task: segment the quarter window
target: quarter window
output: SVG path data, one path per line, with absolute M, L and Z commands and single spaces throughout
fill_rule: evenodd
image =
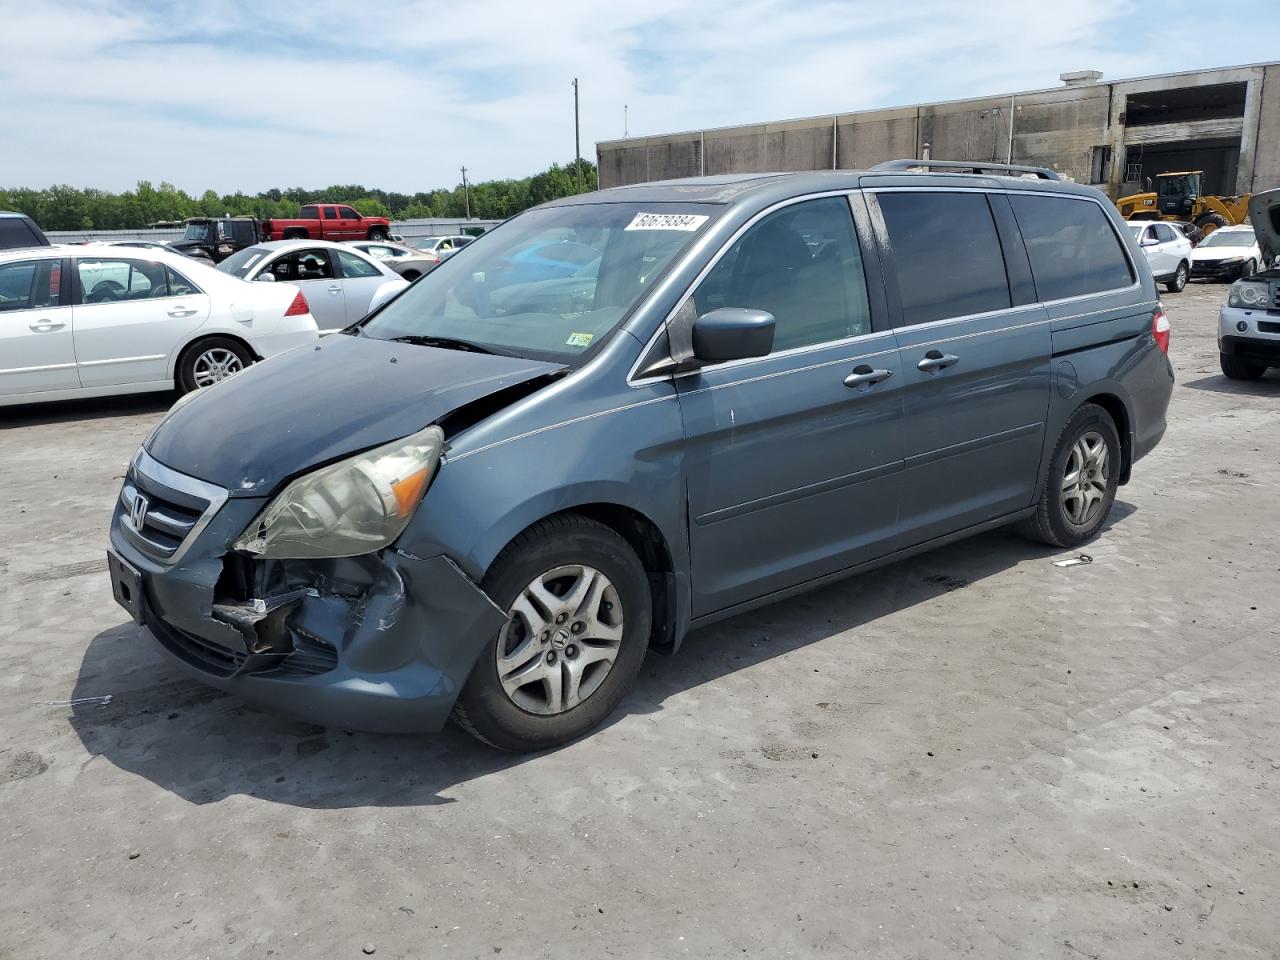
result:
M 1099 205 L 1091 200 L 1049 196 L 1014 195 L 1011 200 L 1028 253 L 1039 299 L 1045 301 L 1084 295 L 1126 287 L 1133 283 L 1134 277 L 1119 240 L 1108 218 Z
M 848 202 L 845 197 L 830 197 L 796 203 L 767 215 L 743 234 L 720 259 L 693 294 L 698 315 L 723 307 L 738 307 L 768 311 L 776 320 L 774 352 L 851 337 L 871 331 L 865 277 Z
M 0 312 L 57 307 L 60 303 L 61 267 L 62 261 L 58 259 L 47 260 L 21 261 L 0 265 Z
M 995 223 L 985 193 L 880 193 L 877 199 L 887 227 L 892 249 L 892 260 L 901 299 L 903 325 L 910 325 L 1010 308 L 1011 304 L 1009 283 Z
M 376 277 L 381 275 L 376 267 L 359 257 L 346 251 L 335 251 L 340 264 L 343 275 L 347 278 Z

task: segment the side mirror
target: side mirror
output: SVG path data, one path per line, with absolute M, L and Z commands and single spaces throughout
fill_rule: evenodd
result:
M 366 315 L 370 314 L 397 296 L 408 285 L 404 282 L 388 281 L 378 287 L 371 299 Z
M 1144 247 L 1153 246 L 1158 245 L 1159 241 L 1156 237 L 1147 237 L 1142 240 L 1140 245 Z
M 276 282 L 276 277 L 271 271 L 262 271 L 255 279 L 256 281 L 265 282 Z
M 772 350 L 776 325 L 774 316 L 766 311 L 741 308 L 718 308 L 698 317 L 694 322 L 692 332 L 692 346 L 695 357 L 705 363 L 718 363 L 747 358 L 766 356 Z

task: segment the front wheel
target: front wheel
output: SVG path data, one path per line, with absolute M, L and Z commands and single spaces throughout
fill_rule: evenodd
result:
M 1089 403 L 1077 409 L 1062 430 L 1052 456 L 1047 477 L 1035 513 L 1020 524 L 1021 531 L 1030 538 L 1057 547 L 1071 548 L 1081 545 L 1096 536 L 1108 516 L 1117 491 L 1121 464 L 1119 436 L 1112 418 L 1102 407 Z
M 252 363 L 252 356 L 242 344 L 227 337 L 210 337 L 192 344 L 180 358 L 178 368 L 178 386 L 184 393 L 210 386 L 242 371 Z
M 1188 281 L 1189 271 L 1186 262 L 1181 262 L 1172 278 L 1166 282 L 1166 287 L 1169 292 L 1178 293 L 1183 291 Z
M 375 228 L 370 230 L 368 237 L 369 241 L 387 241 L 389 238 L 388 233 L 384 230 L 380 228 Z
M 487 594 L 508 612 L 508 622 L 484 647 L 455 706 L 454 717 L 459 725 L 489 745 L 517 753 L 561 745 L 595 728 L 613 711 L 635 680 L 648 646 L 653 618 L 647 574 L 631 546 L 610 528 L 581 516 L 567 514 L 543 520 L 521 535 L 498 556 L 483 583 Z
M 1223 373 L 1228 379 L 1243 380 L 1257 380 L 1265 373 L 1267 368 L 1264 364 L 1252 363 L 1235 356 L 1220 354 L 1220 366 Z

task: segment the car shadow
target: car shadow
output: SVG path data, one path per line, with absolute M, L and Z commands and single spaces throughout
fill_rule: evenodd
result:
M 177 397 L 176 391 L 163 391 L 115 397 L 95 398 L 26 404 L 0 408 L 0 429 L 133 416 L 165 412 L 173 405 Z
M 1185 382 L 1182 386 L 1198 390 L 1240 396 L 1276 396 L 1278 387 L 1280 387 L 1280 369 L 1273 368 L 1267 371 L 1260 379 L 1253 381 L 1229 379 L 1221 374 L 1211 374 L 1198 379 Z
M 275 716 L 190 678 L 165 660 L 148 634 L 128 622 L 94 636 L 83 659 L 72 699 L 112 696 L 110 704 L 81 703 L 73 706 L 70 723 L 88 751 L 197 805 L 239 794 L 303 808 L 328 809 L 362 806 L 438 805 L 455 802 L 446 794 L 457 785 L 536 759 L 542 754 L 512 755 L 483 746 L 452 724 L 436 735 L 396 736 L 355 733 Z M 660 714 L 667 699 L 679 693 L 974 584 L 1027 560 L 1045 560 L 1059 551 L 1029 542 L 1008 528 L 973 537 L 693 632 L 674 656 L 649 655 L 636 685 L 607 726 L 632 714 Z M 1105 530 L 1136 512 L 1133 505 L 1117 500 Z

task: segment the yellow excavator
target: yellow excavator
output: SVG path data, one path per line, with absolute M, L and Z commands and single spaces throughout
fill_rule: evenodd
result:
M 1137 194 L 1117 199 L 1116 204 L 1125 220 L 1157 220 L 1193 222 L 1206 235 L 1223 226 L 1243 224 L 1247 216 L 1250 195 L 1234 196 L 1202 195 L 1203 171 L 1164 172 L 1156 176 L 1155 191 Z

